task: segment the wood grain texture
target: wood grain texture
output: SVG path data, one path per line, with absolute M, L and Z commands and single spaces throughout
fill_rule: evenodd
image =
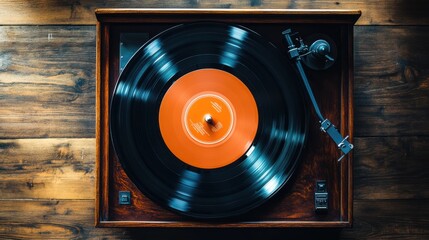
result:
M 32 199 L 36 198 L 47 199 L 94 199 L 95 191 L 95 139 L 60 139 L 48 138 L 46 139 L 30 139 L 8 140 L 0 140 L 0 190 L 2 199 Z
M 429 137 L 383 137 L 361 138 L 355 138 L 354 167 L 354 199 L 429 199 L 429 165 L 427 159 L 429 155 Z
M 354 205 L 355 219 L 353 229 L 344 229 L 340 235 L 340 239 L 365 239 L 369 240 L 392 239 L 422 240 L 429 238 L 429 202 L 428 198 L 423 200 L 356 200 Z
M 429 135 L 429 44 L 429 27 L 425 26 L 417 27 L 370 27 L 355 27 L 355 137 L 374 136 L 392 136 Z
M 94 202 L 90 200 L 6 200 L 0 200 L 0 238 L 5 239 L 101 239 L 105 237 L 109 239 L 123 239 L 128 236 L 123 229 L 102 229 L 93 227 L 93 208 Z
M 429 8 L 429 3 L 424 0 L 401 0 L 395 1 L 385 0 L 381 1 L 361 0 L 350 1 L 342 0 L 306 0 L 302 1 L 290 0 L 249 0 L 245 1 L 237 0 L 221 0 L 217 1 L 203 0 L 187 0 L 169 1 L 155 0 L 141 1 L 135 0 L 129 1 L 97 0 L 93 1 L 89 0 L 71 1 L 39 0 L 34 1 L 16 0 L 5 0 L 0 3 L 0 24 L 95 24 L 94 9 L 99 8 L 208 8 L 248 8 L 259 9 L 263 8 L 280 9 L 355 9 L 362 10 L 363 14 L 358 23 L 360 25 L 422 25 L 429 24 L 429 19 L 426 12 Z
M 165 9 L 161 8 L 151 9 L 129 8 L 125 9 L 121 8 L 104 8 L 95 10 L 96 16 L 98 21 L 104 23 L 141 23 L 145 24 L 150 23 L 172 23 L 184 22 L 207 21 L 217 21 L 230 22 L 236 24 L 269 23 L 322 23 L 327 24 L 338 23 L 354 24 L 361 14 L 360 10 L 345 10 L 331 9 L 327 10 L 319 9 L 194 9 Z
M 341 230 L 333 229 L 260 229 L 216 229 L 180 229 L 176 228 L 168 229 L 151 228 L 147 229 L 108 228 L 93 228 L 93 201 L 89 200 L 23 200 L 19 201 L 3 200 L 0 203 L 0 237 L 4 239 L 20 239 L 24 238 L 35 239 L 158 239 L 218 239 L 226 237 L 236 239 L 371 239 L 427 239 L 429 235 L 428 224 L 429 207 L 428 200 L 357 200 L 354 205 L 355 219 L 354 228 Z
M 0 26 L 0 138 L 26 138 L 49 137 L 76 137 L 80 138 L 95 137 L 95 27 L 88 26 Z

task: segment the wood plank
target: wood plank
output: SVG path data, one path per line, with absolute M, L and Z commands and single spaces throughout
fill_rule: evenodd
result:
M 388 136 L 429 135 L 429 93 L 429 44 L 429 27 L 425 26 L 416 27 L 412 26 L 406 27 L 372 27 L 355 27 L 355 136 Z
M 94 199 L 95 195 L 95 139 L 54 139 L 30 139 L 8 140 L 0 140 L 0 171 L 1 173 L 0 184 L 1 199 L 24 199 L 33 198 L 56 199 Z
M 361 11 L 357 10 L 321 9 L 208 9 L 194 8 L 180 9 L 150 8 L 143 9 L 139 8 L 104 8 L 95 10 L 98 21 L 104 24 L 113 23 L 124 23 L 124 22 L 145 24 L 150 23 L 162 23 L 169 22 L 180 23 L 200 21 L 217 21 L 230 22 L 238 24 L 263 23 L 294 23 L 312 23 L 329 24 L 338 23 L 354 24 L 361 15 Z
M 79 26 L 75 27 L 67 26 L 0 26 L 0 138 L 70 137 L 95 137 L 95 27 L 89 26 Z
M 354 227 L 340 231 L 336 229 L 289 229 L 246 229 L 246 231 L 239 229 L 191 229 L 187 228 L 179 229 L 163 229 L 97 228 L 93 228 L 93 200 L 42 200 L 38 201 L 24 200 L 20 201 L 2 200 L 0 204 L 0 238 L 9 239 L 23 238 L 36 239 L 96 239 L 100 238 L 119 239 L 169 239 L 173 238 L 178 239 L 218 239 L 227 236 L 231 238 L 246 239 L 282 239 L 286 237 L 294 239 L 419 239 L 427 239 L 429 235 L 429 221 L 427 217 L 429 213 L 429 200 L 365 200 L 355 201 L 355 218 Z
M 352 229 L 345 229 L 341 232 L 340 239 L 357 239 L 378 240 L 382 239 L 421 240 L 429 238 L 429 200 L 423 200 L 362 200 L 354 202 L 354 224 Z
M 354 163 L 354 199 L 429 199 L 429 162 L 426 160 L 429 155 L 429 137 L 373 137 L 371 138 L 355 138 Z
M 245 9 L 249 8 L 296 9 L 355 9 L 362 10 L 363 14 L 358 23 L 360 25 L 425 25 L 429 24 L 429 19 L 427 15 L 429 4 L 426 0 L 399 0 L 395 1 L 385 0 L 381 1 L 361 0 L 350 1 L 342 0 L 306 0 L 302 1 L 288 0 L 251 0 L 247 1 L 231 0 L 209 1 L 211 0 L 193 0 L 187 1 L 185 0 L 173 1 L 149 0 L 144 2 L 136 0 L 129 1 L 97 0 L 66 1 L 44 0 L 29 1 L 21 0 L 3 0 L 0 4 L 0 24 L 95 24 L 95 19 L 94 10 L 97 8 L 107 7 L 112 8 L 237 8 Z
M 114 239 L 122 239 L 130 236 L 121 229 L 102 229 L 93 227 L 93 208 L 94 202 L 91 200 L 67 200 L 63 201 L 55 200 L 44 200 L 40 201 L 24 200 L 0 200 L 0 238 L 5 239 L 90 239 L 88 238 L 100 239 L 107 236 Z

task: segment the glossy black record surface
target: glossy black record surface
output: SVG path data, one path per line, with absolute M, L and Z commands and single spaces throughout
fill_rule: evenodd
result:
M 120 161 L 128 176 L 145 195 L 157 203 L 171 210 L 187 216 L 206 219 L 232 217 L 249 211 L 265 202 L 277 192 L 289 180 L 295 169 L 307 135 L 307 111 L 297 78 L 281 51 L 263 39 L 260 35 L 245 28 L 218 23 L 193 23 L 176 26 L 158 35 L 139 49 L 127 65 L 120 77 L 112 97 L 110 117 L 111 139 Z M 231 164 L 217 169 L 201 169 L 185 164 L 170 151 L 164 142 L 160 131 L 158 119 L 160 105 L 164 95 L 169 88 L 178 78 L 191 71 L 203 68 L 214 68 L 229 72 L 241 80 L 252 92 L 258 108 L 259 124 L 256 136 L 248 152 Z

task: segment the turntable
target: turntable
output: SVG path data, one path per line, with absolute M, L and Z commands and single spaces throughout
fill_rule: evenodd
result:
M 360 15 L 360 11 L 342 10 L 227 10 L 193 9 L 97 9 L 97 172 L 96 225 L 102 227 L 343 227 L 351 225 L 352 207 L 353 70 L 353 24 Z

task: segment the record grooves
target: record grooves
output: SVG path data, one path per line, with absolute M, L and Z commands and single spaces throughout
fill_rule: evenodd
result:
M 295 170 L 307 137 L 308 113 L 298 80 L 288 61 L 280 50 L 253 31 L 237 25 L 207 22 L 178 25 L 161 33 L 142 46 L 131 59 L 120 76 L 112 97 L 110 113 L 110 129 L 113 146 L 126 173 L 136 186 L 148 197 L 157 203 L 175 212 L 195 218 L 207 219 L 233 217 L 249 211 L 264 203 L 283 187 Z M 187 128 L 188 110 L 198 103 L 202 106 L 209 106 L 204 101 L 212 103 L 215 110 L 208 107 L 209 117 L 198 125 L 200 130 L 195 133 L 192 126 Z M 201 85 L 201 87 L 183 87 L 169 96 L 172 90 L 191 74 L 202 73 L 202 75 L 191 80 L 186 86 Z M 198 148 L 198 157 L 188 161 L 187 156 L 180 153 L 180 148 L 189 148 L 188 153 Z M 173 105 L 176 99 L 185 98 L 182 105 Z M 174 139 L 179 133 L 186 137 L 176 143 Z M 198 110 L 189 110 L 194 116 L 205 112 Z M 216 131 L 223 131 L 222 127 L 227 129 L 216 138 Z M 163 102 L 167 104 L 165 114 L 162 110 Z M 170 143 L 179 144 L 176 151 Z M 169 116 L 170 110 L 179 112 Z M 230 109 L 223 114 L 221 109 Z M 213 77 L 215 71 L 220 77 Z M 224 158 L 229 160 L 218 164 Z M 218 153 L 214 158 L 213 151 Z M 207 165 L 203 161 L 211 161 Z

